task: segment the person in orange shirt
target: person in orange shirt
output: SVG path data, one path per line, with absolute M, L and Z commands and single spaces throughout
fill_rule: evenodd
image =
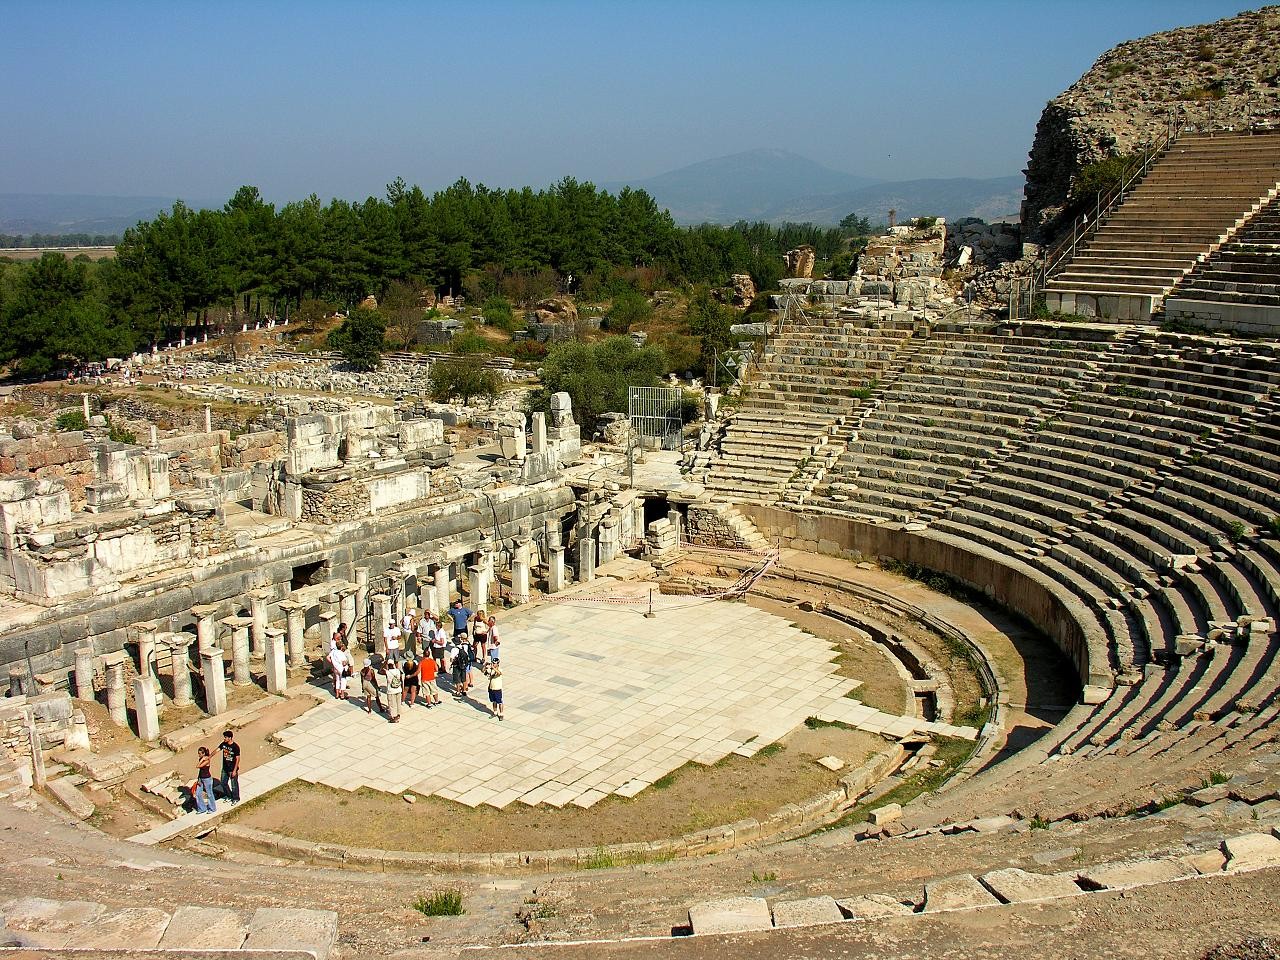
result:
M 422 691 L 426 698 L 428 708 L 441 703 L 439 692 L 435 682 L 437 667 L 435 660 L 428 656 L 424 656 L 419 664 L 419 674 L 421 681 Z

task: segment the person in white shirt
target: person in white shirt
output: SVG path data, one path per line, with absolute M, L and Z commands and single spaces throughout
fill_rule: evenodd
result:
M 401 632 L 394 620 L 388 622 L 387 626 L 384 630 L 384 639 L 386 647 L 386 655 L 389 660 L 398 660 L 400 655 L 400 646 Z
M 331 651 L 328 658 L 333 671 L 336 698 L 342 700 L 348 700 L 347 683 L 351 665 L 351 660 L 346 651 L 346 645 L 344 641 L 340 641 Z

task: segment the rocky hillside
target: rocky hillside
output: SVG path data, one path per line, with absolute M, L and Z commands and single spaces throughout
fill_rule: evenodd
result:
M 1039 121 L 1027 168 L 1023 223 L 1028 239 L 1043 240 L 1051 236 L 1077 173 L 1083 166 L 1112 156 L 1129 154 L 1163 137 L 1171 121 L 1183 126 L 1261 125 L 1280 128 L 1280 6 L 1268 6 L 1209 24 L 1158 33 L 1118 45 L 1101 56 L 1084 76 L 1048 104 Z

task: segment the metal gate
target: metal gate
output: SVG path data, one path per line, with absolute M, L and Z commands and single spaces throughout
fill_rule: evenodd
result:
M 682 433 L 681 409 L 683 398 L 683 390 L 677 387 L 644 387 L 628 386 L 628 413 L 632 435 L 640 446 L 647 448 L 670 449 L 681 449 Z

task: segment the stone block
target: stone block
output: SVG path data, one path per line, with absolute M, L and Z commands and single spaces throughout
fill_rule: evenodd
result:
M 73 815 L 82 820 L 88 819 L 95 811 L 96 807 L 78 788 L 68 780 L 64 778 L 48 781 L 47 788 L 61 804 L 69 810 Z
M 864 920 L 890 916 L 906 915 L 914 913 L 910 907 L 886 895 L 873 894 L 837 900 L 837 904 L 847 918 Z
M 231 910 L 205 907 L 183 906 L 175 911 L 158 945 L 160 949 L 173 950 L 239 950 L 247 935 L 247 925 L 240 915 Z
M 876 825 L 881 825 L 898 820 L 902 817 L 902 808 L 900 804 L 895 803 L 891 803 L 872 810 L 870 811 L 869 816 L 870 822 Z
M 1220 850 L 1213 850 L 1202 853 L 1184 856 L 1183 860 L 1198 873 L 1202 875 L 1221 872 L 1226 864 L 1226 855 Z
M 800 900 L 775 902 L 773 906 L 773 923 L 775 927 L 783 927 L 806 926 L 844 921 L 845 917 L 833 897 L 827 896 L 820 896 Z
M 923 913 L 965 909 L 1000 904 L 999 900 L 973 876 L 968 874 L 962 874 L 926 883 Z
M 158 944 L 170 919 L 166 911 L 147 907 L 123 908 L 106 914 L 91 923 L 76 929 L 66 941 L 65 947 L 100 950 L 127 950 L 154 949 Z
M 1273 835 L 1261 833 L 1251 833 L 1229 838 L 1223 842 L 1222 849 L 1227 858 L 1226 870 L 1230 872 L 1260 869 L 1270 867 L 1280 866 L 1280 839 Z
M 78 928 L 92 924 L 106 911 L 102 904 L 85 901 L 61 901 L 35 897 L 27 897 L 8 901 L 0 906 L 0 914 L 4 917 L 6 929 L 28 933 L 66 933 Z
M 737 897 L 701 903 L 689 908 L 689 925 L 694 935 L 713 934 L 723 934 L 770 929 L 773 925 L 771 912 L 765 899 L 752 897 Z
M 1169 881 L 1195 875 L 1195 870 L 1177 857 L 1151 860 L 1143 860 L 1105 864 L 1080 872 L 1078 876 L 1087 890 L 1109 890 L 1124 889 Z
M 326 960 L 337 941 L 337 913 L 333 911 L 277 908 L 258 908 L 250 920 L 247 937 L 242 948 L 246 950 L 307 950 L 313 952 L 317 960 Z
M 991 871 L 980 878 L 982 884 L 1004 903 L 1027 902 L 1082 895 L 1083 891 L 1072 879 L 1059 875 L 1044 875 L 1031 873 L 1015 868 Z

